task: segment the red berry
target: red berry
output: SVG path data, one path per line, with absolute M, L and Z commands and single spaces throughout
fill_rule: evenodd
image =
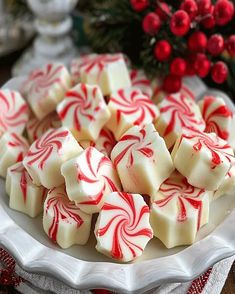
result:
M 197 55 L 195 53 L 191 53 L 187 58 L 187 64 L 186 71 L 186 75 L 191 76 L 196 74 L 195 66 L 196 58 Z
M 235 56 L 235 35 L 232 35 L 227 39 L 226 44 L 226 48 L 228 52 L 231 56 Z
M 193 20 L 196 16 L 198 11 L 198 7 L 196 2 L 194 1 L 196 0 L 185 0 L 181 3 L 180 8 L 180 9 L 186 11 L 188 14 L 191 20 Z
M 213 56 L 215 56 L 219 55 L 223 52 L 224 48 L 224 40 L 222 36 L 223 35 L 215 34 L 213 35 L 211 35 L 208 41 L 207 45 L 207 49 L 209 53 Z
M 163 2 L 159 4 L 158 5 L 155 11 L 155 12 L 159 17 L 161 21 L 163 21 L 167 20 L 169 14 L 171 10 L 170 9 L 170 8 L 167 3 Z
M 198 76 L 202 78 L 206 77 L 209 73 L 211 65 L 211 63 L 210 61 L 205 54 L 197 54 L 196 60 L 195 63 L 195 69 Z
M 181 89 L 182 83 L 182 78 L 179 76 L 174 75 L 170 74 L 166 76 L 163 82 L 163 90 L 169 93 L 173 93 L 177 92 Z
M 190 51 L 197 52 L 201 52 L 205 51 L 207 44 L 207 39 L 206 35 L 203 32 L 197 31 L 193 33 L 189 36 L 188 43 L 188 47 Z
M 130 0 L 130 4 L 131 3 L 133 9 L 138 12 L 142 11 L 149 6 L 149 0 Z
M 203 16 L 204 15 L 209 14 L 211 9 L 212 3 L 211 5 L 211 0 L 199 0 L 197 1 L 198 9 L 198 14 Z
M 228 22 L 232 20 L 234 13 L 234 6 L 232 2 L 227 0 L 218 0 L 215 5 L 214 14 L 216 22 L 219 26 L 223 26 L 227 24 Z
M 212 78 L 216 83 L 221 84 L 227 79 L 228 74 L 228 70 L 227 66 L 224 62 L 220 61 L 219 61 L 215 63 L 212 68 L 211 73 Z
M 172 62 L 171 61 L 170 70 L 171 74 L 175 75 L 182 76 L 185 74 L 186 70 L 186 66 L 187 66 L 186 62 L 183 58 L 177 57 L 178 58 L 174 58 Z
M 177 10 L 173 15 L 170 21 L 170 28 L 172 33 L 177 36 L 184 36 L 189 31 L 190 27 L 190 20 L 189 16 L 186 11 L 181 10 Z
M 152 12 L 150 13 L 148 13 L 144 18 L 142 24 L 143 29 L 145 33 L 152 35 L 156 34 L 159 30 L 161 25 L 161 22 L 159 17 L 156 13 Z
M 166 40 L 161 40 L 157 42 L 154 49 L 154 54 L 157 60 L 162 61 L 166 61 L 168 60 L 170 56 L 172 51 L 172 47 L 168 41 Z
M 215 24 L 215 19 L 213 15 L 211 14 L 209 15 L 207 15 L 201 22 L 204 27 L 204 28 L 209 29 L 210 29 L 214 28 Z

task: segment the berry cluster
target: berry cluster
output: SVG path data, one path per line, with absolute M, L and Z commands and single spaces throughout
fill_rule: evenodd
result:
M 182 77 L 186 75 L 197 75 L 202 78 L 206 77 L 210 74 L 214 82 L 221 84 L 227 80 L 228 74 L 228 68 L 225 62 L 221 58 L 225 49 L 231 56 L 235 56 L 235 35 L 226 36 L 216 33 L 216 28 L 227 25 L 233 18 L 234 14 L 234 6 L 231 0 L 218 0 L 213 4 L 211 0 L 185 0 L 181 1 L 177 10 L 165 1 L 135 0 L 129 0 L 134 11 L 143 14 L 142 25 L 144 33 L 154 40 L 153 55 L 158 62 L 169 64 L 169 69 L 163 83 L 163 89 L 171 93 L 180 90 Z M 183 50 L 175 50 L 173 44 L 175 38 L 182 38 Z M 166 29 L 167 23 L 169 34 L 167 30 L 164 38 L 159 38 L 158 35 L 162 36 L 161 31 Z

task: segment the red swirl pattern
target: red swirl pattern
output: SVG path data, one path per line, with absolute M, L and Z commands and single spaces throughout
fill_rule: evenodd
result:
M 205 123 L 200 115 L 200 112 L 198 108 L 198 113 L 195 112 L 195 107 L 199 107 L 195 103 L 190 97 L 190 99 L 186 96 L 181 93 L 173 95 L 167 96 L 161 104 L 159 109 L 162 117 L 166 120 L 167 126 L 164 132 L 163 136 L 166 136 L 172 132 L 177 129 L 181 130 L 183 127 L 188 128 L 192 128 L 203 131 L 205 128 Z
M 172 201 L 177 200 L 177 204 L 178 212 L 176 217 L 178 222 L 183 222 L 187 221 L 187 220 L 190 215 L 190 211 L 187 210 L 187 206 L 190 205 L 191 209 L 197 210 L 198 212 L 197 229 L 199 230 L 201 226 L 201 218 L 203 203 L 200 197 L 204 194 L 205 190 L 194 187 L 188 183 L 187 179 L 177 172 L 174 172 L 160 187 L 159 191 L 165 198 L 158 200 L 154 201 L 154 204 L 161 208 L 166 206 Z
M 110 157 L 111 152 L 113 148 L 116 144 L 117 143 L 113 135 L 113 133 L 106 128 L 103 128 L 100 133 L 99 136 L 96 141 L 81 141 L 80 143 L 82 147 L 86 148 L 89 146 L 94 147 L 102 153 L 107 156 Z
M 138 88 L 146 95 L 150 98 L 152 97 L 153 92 L 151 87 L 151 83 L 149 79 L 146 76 L 143 71 L 137 70 L 131 70 L 130 73 L 130 77 L 132 85 L 132 87 L 134 87 Z
M 48 63 L 50 64 L 45 65 L 42 69 L 37 69 L 32 71 L 29 75 L 27 79 L 24 83 L 22 87 L 22 92 L 26 94 L 26 96 L 31 99 L 33 102 L 33 99 L 34 99 L 38 100 L 44 99 L 48 93 L 49 89 L 56 84 L 59 84 L 66 92 L 67 88 L 63 81 L 62 76 L 63 71 L 65 70 L 67 71 L 65 67 L 61 64 L 54 63 L 54 64 Z M 33 97 L 34 98 L 32 99 L 29 97 Z
M 116 168 L 123 160 L 126 164 L 126 168 L 128 168 L 132 167 L 134 163 L 135 157 L 140 155 L 145 157 L 150 158 L 154 156 L 154 150 L 152 144 L 153 144 L 152 137 L 148 138 L 148 133 L 147 135 L 148 130 L 145 126 L 144 128 L 138 130 L 138 135 L 136 131 L 133 135 L 128 132 L 128 134 L 124 134 L 119 141 L 116 146 L 120 151 L 118 155 L 116 156 L 112 156 L 113 163 Z
M 122 260 L 125 258 L 126 252 L 130 253 L 132 257 L 130 261 L 140 255 L 148 241 L 153 237 L 152 229 L 146 220 L 149 216 L 149 208 L 142 199 L 140 195 L 134 195 L 122 192 L 112 193 L 105 203 L 102 209 L 99 217 L 100 219 L 100 223 L 96 231 L 96 235 L 99 240 L 107 234 L 109 234 L 112 241 L 110 252 L 112 258 Z M 138 238 L 141 238 L 141 243 Z M 137 203 L 141 201 L 143 203 Z M 119 202 L 119 205 L 115 204 Z
M 29 148 L 29 146 L 27 142 L 24 138 L 20 136 L 15 133 L 9 133 L 9 138 L 7 144 L 10 147 L 14 149 L 17 153 L 16 163 L 22 161 Z
M 231 147 L 227 142 L 220 138 L 215 134 L 209 134 L 198 131 L 191 129 L 193 130 L 186 130 L 182 131 L 184 132 L 182 136 L 181 137 L 181 142 L 183 139 L 192 140 L 193 144 L 193 147 L 194 151 L 199 152 L 203 149 L 209 151 L 211 155 L 211 161 L 212 165 L 219 165 L 225 161 L 225 160 L 232 163 L 235 160 L 233 151 Z
M 230 110 L 228 106 L 224 104 L 222 104 L 218 102 L 219 105 L 216 107 L 213 106 L 217 104 L 217 100 L 215 97 L 209 96 L 205 96 L 207 97 L 204 97 L 202 102 L 201 107 L 202 116 L 206 123 L 206 127 L 205 132 L 209 133 L 213 132 L 215 133 L 221 138 L 225 140 L 228 140 L 230 134 L 229 133 L 228 129 L 226 129 L 226 125 L 228 125 L 229 121 L 231 121 L 233 114 Z
M 151 122 L 157 119 L 158 115 L 158 109 L 150 99 L 150 98 L 142 93 L 138 90 L 129 90 L 119 89 L 116 94 L 111 95 L 108 105 L 112 105 L 116 110 L 116 118 L 117 124 L 119 124 L 122 116 L 133 117 L 133 125 L 139 125 L 143 126 L 143 125 Z
M 33 143 L 30 148 L 24 160 L 24 165 L 25 163 L 28 167 L 29 166 L 36 164 L 37 165 L 39 169 L 43 170 L 44 167 L 49 157 L 54 155 L 55 154 L 60 154 L 61 150 L 63 146 L 63 141 L 70 135 L 68 130 L 64 129 L 65 128 L 61 128 L 59 129 L 51 129 L 48 131 Z
M 48 235 L 54 242 L 57 242 L 57 237 L 59 225 L 60 221 L 63 221 L 67 223 L 73 223 L 75 222 L 78 229 L 84 222 L 84 220 L 82 219 L 80 210 L 75 206 L 74 202 L 70 201 L 69 200 L 66 193 L 65 186 L 63 190 L 59 187 L 60 188 L 55 188 L 49 191 L 48 194 L 47 198 L 45 202 L 45 213 L 48 214 L 49 209 L 50 211 L 51 216 L 52 214 L 53 220 L 49 228 Z
M 29 113 L 27 104 L 25 102 L 19 93 L 14 91 L 6 90 L 0 90 L 0 135 L 5 132 L 8 131 L 13 132 L 20 133 L 24 130 L 26 123 L 28 119 L 28 113 Z
M 51 128 L 56 128 L 54 129 L 61 127 L 61 121 L 58 116 L 56 112 L 53 112 L 41 120 L 39 120 L 36 118 L 34 118 L 30 119 L 26 126 L 27 133 L 29 138 L 32 142 L 36 140 L 42 136 L 43 134 Z
M 81 130 L 82 126 L 86 125 L 90 122 L 95 121 L 95 116 L 101 109 L 106 107 L 105 102 L 98 99 L 97 94 L 99 90 L 97 86 L 92 86 L 92 94 L 88 88 L 85 84 L 79 84 L 74 88 L 70 90 L 66 93 L 65 99 L 60 103 L 57 109 L 58 114 L 62 121 L 67 120 L 72 118 L 72 122 L 73 126 L 77 131 Z
M 106 194 L 111 192 L 120 190 L 120 184 L 113 165 L 111 160 L 107 157 L 102 154 L 92 147 L 88 147 L 83 153 L 80 157 L 80 160 L 77 164 L 77 183 L 79 186 L 80 193 L 82 193 L 87 197 L 87 201 L 78 201 L 76 202 L 78 206 L 81 205 L 95 206 L 99 204 L 103 199 Z M 92 194 L 92 191 L 95 191 L 95 194 Z

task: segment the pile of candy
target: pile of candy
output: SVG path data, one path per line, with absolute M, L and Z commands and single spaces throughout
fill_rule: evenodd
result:
M 235 185 L 235 161 L 233 147 L 235 147 L 235 117 L 222 98 L 206 96 L 197 104 L 189 90 L 184 87 L 180 93 L 167 96 L 162 100 L 163 94 L 150 82 L 142 71 L 129 69 L 122 54 L 106 55 L 91 54 L 72 61 L 70 72 L 61 64 L 48 64 L 41 69 L 35 70 L 29 75 L 18 92 L 7 89 L 0 90 L 0 175 L 6 179 L 6 191 L 10 198 L 9 203 L 11 208 L 36 218 L 43 210 L 43 226 L 47 235 L 63 249 L 76 244 L 87 244 L 92 227 L 92 216 L 98 214 L 94 231 L 97 242 L 96 249 L 103 254 L 123 262 L 131 261 L 141 255 L 150 239 L 156 236 L 169 248 L 176 246 L 192 244 L 199 229 L 208 222 L 210 202 L 232 190 Z

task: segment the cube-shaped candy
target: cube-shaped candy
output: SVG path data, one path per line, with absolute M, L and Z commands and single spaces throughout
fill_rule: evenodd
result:
M 43 224 L 44 230 L 49 237 L 51 239 L 64 249 L 76 244 L 84 245 L 88 240 L 90 234 L 91 220 L 92 216 L 83 212 L 77 207 L 75 206 L 74 202 L 70 201 L 67 196 L 65 187 L 63 184 L 62 186 L 49 190 L 47 197 L 44 203 Z
M 116 144 L 111 153 L 111 158 L 118 172 L 124 191 L 134 193 L 146 194 L 150 195 L 156 193 L 161 183 L 166 179 L 167 179 L 174 169 L 170 154 L 166 147 L 164 140 L 158 134 L 152 123 L 143 127 L 135 126 L 128 130 L 121 138 L 117 144 Z
M 172 152 L 172 156 L 176 169 L 187 178 L 189 183 L 194 186 L 200 188 L 204 188 L 207 190 L 217 190 L 222 183 L 226 174 L 235 160 L 233 151 L 229 144 L 214 133 L 205 133 L 193 130 L 183 130 L 183 134 L 178 138 Z
M 10 208 L 25 213 L 31 217 L 35 217 L 40 214 L 43 209 L 43 204 L 46 194 L 47 190 L 42 186 L 38 186 L 34 185 L 30 176 L 26 170 L 21 162 L 15 164 L 8 168 L 6 186 L 6 191 L 10 197 L 9 204 Z
M 88 147 L 77 157 L 70 160 L 66 162 L 62 165 L 61 172 L 65 179 L 67 193 L 70 200 L 75 201 L 77 206 L 85 212 L 90 214 L 94 213 L 99 212 L 102 207 L 105 200 L 106 195 L 114 191 L 119 191 L 121 188 L 120 181 L 111 160 L 93 147 Z
M 60 171 L 61 165 L 66 161 L 78 155 L 83 151 L 82 147 L 81 147 L 67 128 L 62 127 L 58 129 L 50 129 L 45 133 L 30 146 L 29 150 L 24 159 L 23 163 L 28 172 L 32 178 L 34 184 L 38 185 L 42 185 L 48 189 L 56 187 L 64 183 L 64 179 Z
M 199 102 L 199 106 L 201 110 L 202 116 L 206 124 L 205 132 L 209 133 L 212 132 L 216 133 L 219 137 L 225 140 L 230 141 L 231 134 L 235 130 L 231 128 L 234 126 L 232 125 L 234 118 L 234 116 L 232 112 L 226 104 L 225 102 L 222 98 L 211 96 L 206 96 L 200 101 Z
M 195 239 L 197 231 L 208 222 L 209 212 L 210 192 L 206 191 L 203 189 L 193 187 L 188 183 L 186 178 L 179 173 L 175 171 L 171 175 L 160 187 L 159 191 L 156 196 L 152 198 L 153 202 L 151 206 L 150 215 L 150 222 L 154 232 L 154 235 L 162 241 L 167 248 L 170 248 L 181 245 L 188 245 L 193 243 Z
M 98 86 L 88 85 L 83 84 L 79 84 L 67 92 L 64 100 L 57 106 L 57 110 L 58 114 L 62 121 L 62 124 L 70 129 L 73 134 L 78 141 L 85 140 L 96 140 L 101 130 L 110 117 L 110 113 L 107 106 L 105 102 L 102 94 Z
M 40 120 L 56 109 L 56 105 L 64 98 L 65 93 L 71 86 L 71 78 L 69 73 L 65 66 L 59 63 L 55 63 L 51 64 L 46 64 L 43 68 L 34 70 L 30 73 L 23 85 L 22 91 L 26 97 L 28 102 L 36 117 Z
M 93 85 L 98 85 L 102 91 L 103 95 L 108 95 L 114 91 L 123 88 L 130 87 L 131 83 L 128 70 L 123 56 L 122 54 L 105 54 L 101 55 L 98 55 L 85 63 L 80 68 L 81 82 Z
M 6 176 L 8 167 L 9 167 L 17 162 L 18 162 L 22 161 L 29 148 L 29 145 L 26 139 L 22 136 L 15 133 L 11 133 L 7 132 L 0 138 L 0 151 L 1 149 L 0 156 L 0 176 L 4 177 L 5 178 Z
M 72 86 L 74 86 L 79 83 L 81 82 L 80 67 L 87 64 L 88 63 L 98 55 L 96 54 L 87 54 L 77 58 L 73 59 L 71 62 L 70 70 L 71 74 Z
M 224 195 L 231 192 L 235 187 L 235 163 L 233 163 L 232 166 L 222 182 L 222 183 L 219 187 L 213 194 L 211 200 L 215 200 Z
M 205 128 L 205 123 L 201 115 L 200 109 L 194 100 L 187 96 L 181 93 L 176 93 L 178 94 L 173 94 L 169 95 L 158 105 L 160 112 L 160 117 L 156 123 L 155 126 L 159 133 L 164 139 L 169 150 L 173 146 L 176 140 L 180 134 L 183 128 L 193 128 L 197 130 L 203 131 Z
M 108 195 L 97 220 L 95 231 L 97 242 L 96 249 L 105 255 L 122 262 L 128 262 L 133 260 L 141 255 L 147 244 L 153 236 L 152 229 L 149 222 L 149 208 L 144 201 L 141 195 L 137 194 L 130 194 L 122 192 L 115 192 Z
M 116 144 L 117 143 L 112 132 L 106 128 L 103 128 L 100 133 L 98 137 L 95 141 L 80 141 L 81 146 L 85 149 L 86 148 L 90 146 L 95 147 L 95 148 L 106 156 L 110 157 L 111 152 L 113 148 Z
M 141 92 L 150 98 L 151 98 L 153 94 L 153 90 L 152 89 L 150 80 L 147 77 L 144 72 L 145 71 L 133 69 L 130 72 L 130 76 L 132 87 L 133 88 L 135 88 L 141 90 Z
M 25 128 L 29 115 L 29 111 L 28 107 L 26 103 L 20 94 L 20 93 L 6 89 L 5 90 L 1 89 L 0 90 L 0 137 L 2 136 L 4 132 L 13 132 L 21 135 Z
M 41 120 L 39 120 L 35 117 L 32 117 L 28 122 L 26 126 L 26 129 L 29 140 L 31 143 L 41 137 L 41 135 L 51 128 L 56 128 L 54 129 L 61 127 L 61 121 L 56 112 L 52 112 Z
M 142 126 L 151 123 L 157 120 L 159 115 L 159 111 L 157 107 L 151 100 L 148 96 L 144 95 L 140 90 L 132 89 L 122 89 L 111 94 L 108 106 L 111 113 L 111 118 L 106 126 L 113 132 L 117 141 L 127 130 L 135 125 Z

